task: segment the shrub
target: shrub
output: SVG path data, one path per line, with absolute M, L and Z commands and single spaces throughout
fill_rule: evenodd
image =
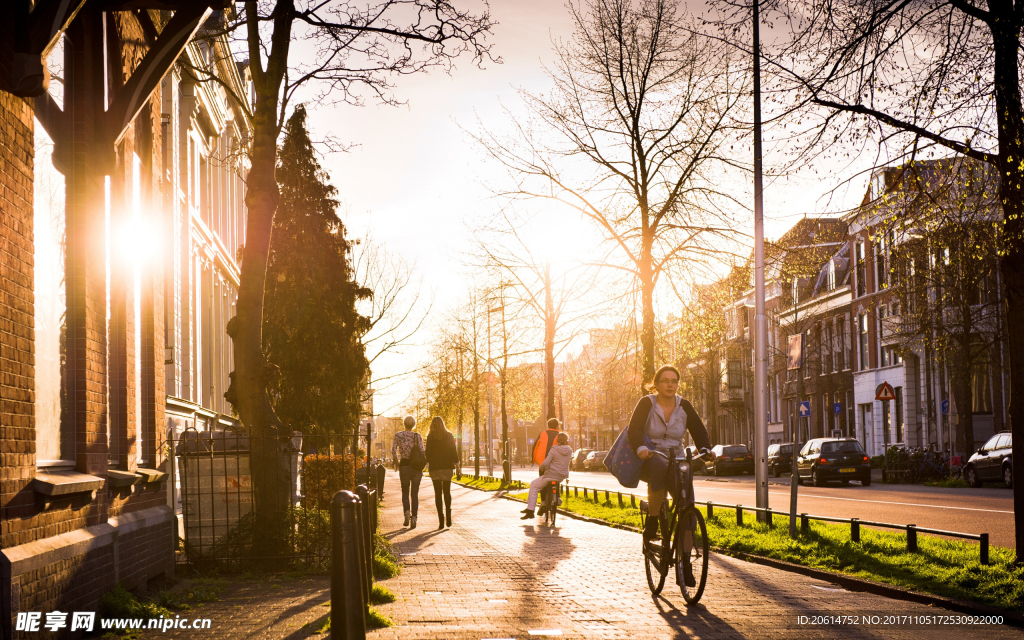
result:
M 355 486 L 355 470 L 361 467 L 364 462 L 364 458 L 354 458 L 352 454 L 342 455 L 324 455 L 318 454 L 304 457 L 302 479 L 307 508 L 329 510 L 334 495 L 341 489 L 354 490 Z

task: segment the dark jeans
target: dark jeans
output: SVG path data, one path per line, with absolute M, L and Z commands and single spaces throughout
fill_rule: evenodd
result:
M 446 511 L 451 512 L 451 481 L 436 478 L 432 478 L 432 482 L 434 490 L 435 500 L 436 507 L 440 518 Z
M 422 471 L 419 471 L 409 465 L 402 465 L 399 470 L 402 492 L 403 511 L 410 512 L 412 516 L 417 516 L 418 512 L 418 493 L 420 484 L 422 477 Z

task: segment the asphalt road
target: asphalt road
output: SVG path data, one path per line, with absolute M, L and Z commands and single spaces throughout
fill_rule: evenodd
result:
M 951 489 L 913 485 L 882 485 L 877 469 L 872 486 L 864 487 L 855 481 L 847 486 L 836 484 L 823 487 L 799 486 L 797 511 L 814 515 L 849 518 L 896 524 L 914 524 L 920 527 L 977 534 L 989 533 L 991 545 L 1015 548 L 1012 497 L 1012 490 L 1001 486 L 986 485 L 980 489 L 964 488 Z M 753 475 L 718 477 L 696 476 L 694 483 L 696 501 L 703 502 L 755 505 Z M 568 483 L 576 486 L 630 492 L 619 485 L 617 480 L 606 472 L 572 472 Z M 769 479 L 769 501 L 773 510 L 788 513 L 790 498 L 789 478 Z M 536 468 L 515 468 L 512 477 L 527 482 L 537 477 Z M 639 496 L 646 496 L 646 486 L 643 482 L 631 492 Z

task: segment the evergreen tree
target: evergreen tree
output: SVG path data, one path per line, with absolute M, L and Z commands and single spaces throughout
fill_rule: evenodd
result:
M 263 346 L 267 359 L 280 373 L 270 384 L 271 401 L 279 417 L 292 428 L 309 433 L 350 433 L 360 417 L 361 392 L 365 385 L 369 369 L 360 337 L 369 329 L 369 320 L 356 311 L 356 301 L 369 297 L 371 292 L 355 283 L 350 259 L 352 245 L 345 239 L 345 228 L 337 213 L 336 190 L 315 157 L 306 126 L 306 110 L 300 105 L 287 123 L 276 175 L 281 195 L 274 223 L 265 288 L 265 311 L 263 319 Z

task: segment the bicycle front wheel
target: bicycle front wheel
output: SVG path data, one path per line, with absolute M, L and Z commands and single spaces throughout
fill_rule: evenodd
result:
M 686 509 L 681 516 L 678 525 L 678 534 L 675 541 L 675 570 L 677 582 L 687 605 L 695 605 L 701 598 L 706 585 L 709 554 L 709 543 L 704 518 L 700 511 L 692 506 Z

